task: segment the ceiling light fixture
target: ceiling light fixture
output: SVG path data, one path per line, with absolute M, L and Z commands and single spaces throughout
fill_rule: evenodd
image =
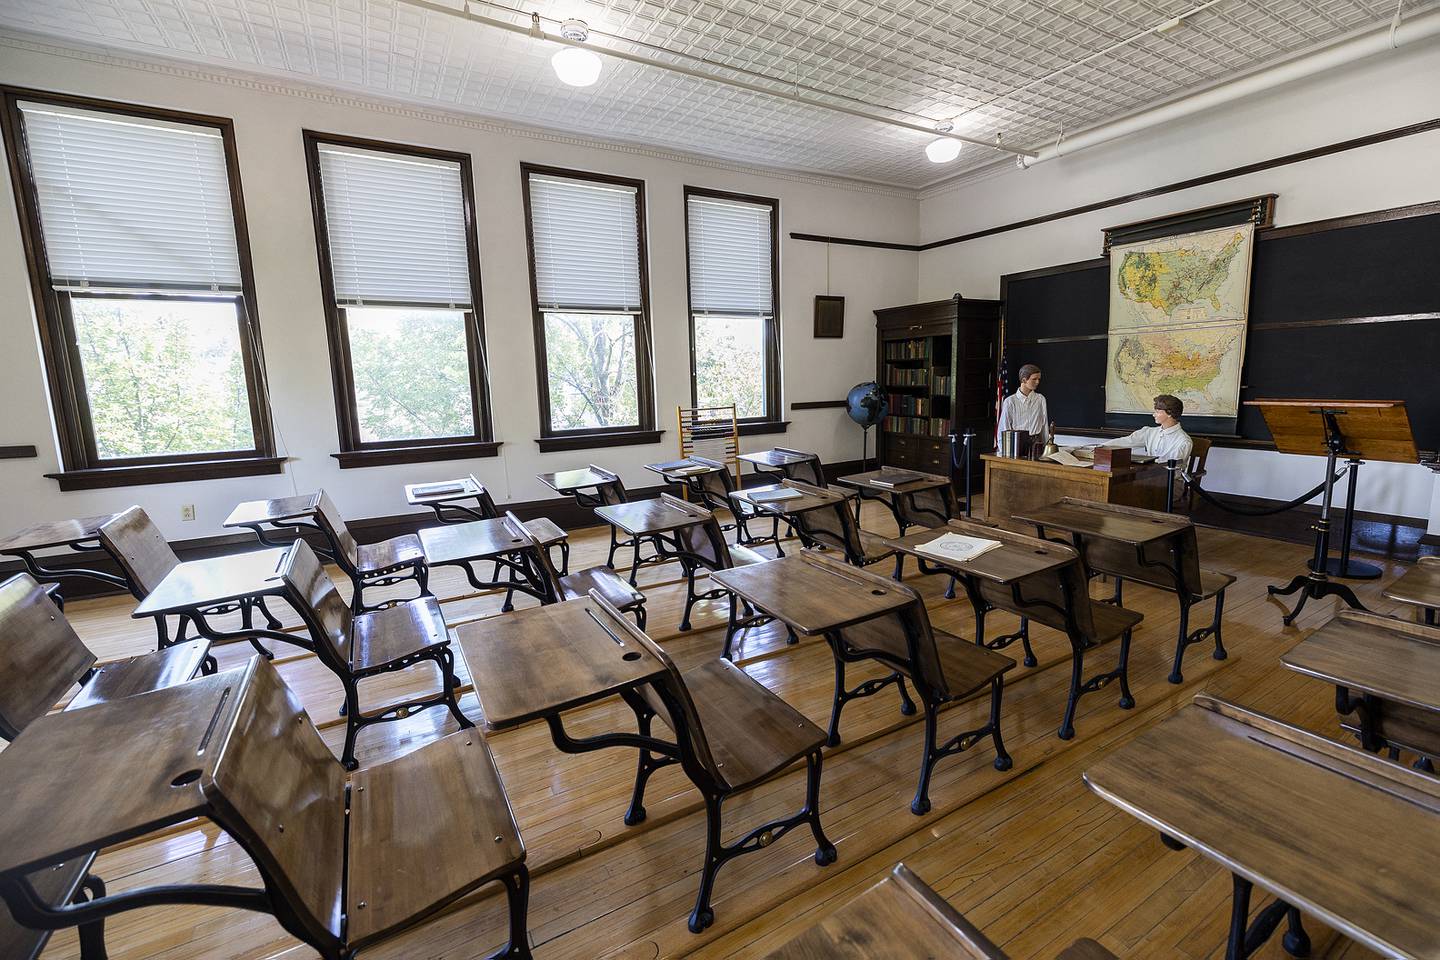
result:
M 957 158 L 961 151 L 963 145 L 960 140 L 943 136 L 930 142 L 925 148 L 926 157 L 932 162 L 939 164 L 951 162 Z M 940 121 L 935 124 L 936 133 L 949 134 L 953 128 L 953 123 L 949 121 Z
M 602 59 L 591 50 L 576 46 L 565 46 L 552 56 L 551 63 L 559 79 L 567 85 L 578 87 L 587 87 L 596 83 L 602 67 Z M 583 20 L 570 19 L 565 21 L 560 30 L 561 37 L 582 44 L 589 38 L 589 28 Z

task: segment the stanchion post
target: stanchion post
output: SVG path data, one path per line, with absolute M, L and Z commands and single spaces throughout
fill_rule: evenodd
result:
M 972 519 L 972 452 L 975 433 L 972 429 L 967 429 L 963 436 L 964 452 L 965 494 L 966 492 L 965 515 L 967 520 Z
M 1166 505 L 1165 510 L 1168 514 L 1173 512 L 1175 485 L 1175 476 L 1178 464 L 1177 460 L 1172 459 L 1167 462 L 1167 472 Z

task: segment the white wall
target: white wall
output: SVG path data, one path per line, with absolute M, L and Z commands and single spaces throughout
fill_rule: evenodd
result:
M 631 486 L 656 481 L 641 465 L 675 456 L 675 407 L 689 402 L 689 365 L 682 187 L 687 184 L 780 198 L 782 238 L 793 231 L 915 242 L 918 216 L 914 194 L 805 176 L 768 175 L 670 157 L 651 150 L 615 148 L 306 88 L 287 90 L 269 80 L 49 53 L 0 37 L 0 82 L 229 117 L 234 119 L 277 442 L 289 460 L 284 475 L 65 493 L 42 474 L 60 469 L 9 173 L 0 173 L 0 278 L 0 340 L 7 348 L 0 360 L 0 444 L 35 444 L 39 460 L 0 461 L 0 534 L 40 520 L 99 514 L 140 503 L 172 540 L 211 535 L 238 501 L 326 488 L 348 518 L 404 513 L 403 483 L 447 478 L 472 469 L 501 502 L 551 496 L 534 474 L 597 462 L 618 471 Z M 497 439 L 504 441 L 499 458 L 339 470 L 331 454 L 338 449 L 311 209 L 301 139 L 302 128 L 433 146 L 472 154 L 482 262 L 483 299 Z M 538 451 L 539 418 L 520 175 L 522 160 L 645 179 L 657 388 L 657 425 L 667 431 L 660 444 L 541 455 Z M 825 246 L 781 239 L 782 383 L 786 402 L 841 399 L 851 385 L 874 377 L 874 308 L 913 302 L 917 284 L 917 254 L 838 247 L 830 251 L 828 292 Z M 780 444 L 814 450 L 829 461 L 859 458 L 860 432 L 839 409 L 794 412 L 788 434 L 744 439 L 749 450 Z M 825 292 L 846 296 L 846 336 L 839 341 L 812 338 L 812 297 Z M 180 504 L 195 504 L 196 522 L 180 522 Z
M 1430 41 L 1176 122 L 1020 171 L 1010 166 L 979 181 L 931 189 L 921 197 L 920 228 L 922 243 L 958 235 L 1440 116 L 1440 42 Z M 1262 193 L 1277 193 L 1276 224 L 1284 225 L 1440 199 L 1440 130 L 921 253 L 919 299 L 928 300 L 962 292 L 969 297 L 998 297 L 1000 275 L 1098 257 L 1105 227 Z M 1277 499 L 1295 496 L 1322 479 L 1321 462 L 1267 452 L 1216 448 L 1210 455 L 1208 488 Z M 1360 509 L 1422 518 L 1430 512 L 1433 476 L 1423 467 L 1374 463 L 1361 472 Z M 1314 396 L 1328 395 L 1325 383 L 1315 383 Z

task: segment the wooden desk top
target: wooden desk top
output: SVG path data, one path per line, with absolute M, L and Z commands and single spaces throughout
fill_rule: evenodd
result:
M 916 601 L 915 596 L 888 579 L 807 551 L 763 563 L 712 572 L 712 581 L 737 594 L 806 635 L 815 635 L 861 622 L 898 610 Z
M 71 546 L 83 542 L 97 540 L 99 528 L 119 514 L 109 514 L 75 519 L 37 523 L 16 532 L 0 540 L 0 553 L 24 552 L 59 546 Z
M 223 527 L 235 527 L 300 519 L 312 516 L 318 509 L 320 494 L 315 493 L 265 500 L 241 502 L 223 523 Z
M 944 527 L 918 529 L 902 538 L 881 538 L 887 546 L 935 565 L 967 575 L 973 575 L 1004 584 L 1059 567 L 1078 558 L 1070 547 L 1027 538 L 1031 543 L 1016 542 L 1010 539 L 1016 536 L 1007 531 L 972 523 L 952 520 Z M 966 563 L 956 563 L 918 551 L 920 546 L 933 541 L 947 532 L 987 539 L 1000 540 L 1002 545 Z
M 1344 686 L 1433 712 L 1440 712 L 1440 630 L 1361 611 L 1344 611 L 1280 657 L 1285 667 L 1339 686 Z
M 1395 601 L 1428 608 L 1440 608 L 1440 558 L 1427 558 L 1419 561 L 1383 591 L 1384 597 Z
M 998 467 L 1014 469 L 1024 472 L 1038 472 L 1065 475 L 1091 475 L 1099 477 L 1125 477 L 1148 471 L 1167 470 L 1165 464 L 1158 462 L 1134 462 L 1128 467 L 1110 471 L 1098 470 L 1091 464 L 1072 466 L 1049 460 L 1034 460 L 1004 457 L 993 454 L 981 454 L 979 458 Z
M 901 863 L 883 879 L 767 956 L 764 960 L 931 960 L 948 957 L 957 960 L 1005 960 L 1005 954 L 942 898 Z
M 524 541 L 514 533 L 503 518 L 497 518 L 424 528 L 418 533 L 427 563 L 437 565 L 483 560 L 524 549 Z
M 614 482 L 614 477 L 599 473 L 589 467 L 536 475 L 539 480 L 559 493 L 569 495 L 578 490 L 583 490 Z
M 686 478 L 704 475 L 722 470 L 722 467 L 701 463 L 689 457 L 678 460 L 643 465 L 646 469 L 659 474 L 669 479 L 682 480 Z
M 870 471 L 839 478 L 833 482 L 842 485 L 887 494 L 898 492 L 905 493 L 943 487 L 950 483 L 949 478 L 937 475 L 907 470 L 902 472 L 919 474 L 917 479 L 896 485 L 888 485 L 876 483 L 876 479 L 883 479 L 901 472 L 893 468 Z
M 447 481 L 432 481 L 428 483 L 404 484 L 406 500 L 411 505 L 420 506 L 476 497 L 484 493 L 485 487 L 468 477 Z M 416 489 L 435 485 L 437 483 L 451 483 L 460 485 L 460 489 L 443 492 L 417 493 Z
M 839 491 L 796 486 L 793 482 L 787 480 L 781 483 L 746 488 L 730 492 L 730 498 L 746 501 L 759 513 L 782 515 L 792 515 L 832 505 L 840 501 L 852 498 L 855 494 L 850 491 Z M 801 489 L 801 497 L 775 501 L 755 501 L 752 496 L 757 493 L 784 488 Z
M 135 609 L 133 616 L 137 618 L 197 610 L 247 597 L 280 594 L 283 590 L 283 583 L 277 572 L 290 547 L 280 547 L 182 562 L 170 571 L 161 582 Z
M 1107 504 L 1066 498 L 1057 503 L 1015 515 L 1013 519 L 1026 523 L 1041 525 L 1047 528 L 1136 545 L 1141 545 L 1165 538 L 1192 525 L 1188 518 L 1174 515 L 1154 516 L 1155 511 L 1146 511 L 1144 516 Z
M 1427 775 L 1202 694 L 1176 715 L 1108 754 L 1083 775 L 1096 794 L 1360 943 L 1387 956 L 1428 957 L 1440 956 L 1440 927 L 1434 923 L 1434 905 L 1440 897 L 1440 783 Z
M 665 666 L 653 654 L 631 639 L 621 627 L 610 622 L 607 612 L 587 596 L 557 604 L 526 609 L 458 626 L 456 632 L 488 727 L 506 728 L 566 710 L 658 678 L 665 673 Z
M 692 526 L 706 522 L 707 517 L 698 511 L 694 511 L 656 499 L 636 501 L 597 507 L 594 511 L 597 517 L 633 536 L 667 532 Z
M 775 469 L 807 461 L 810 457 L 787 452 L 772 448 L 771 450 L 739 454 L 738 459 L 752 463 L 753 465 Z
M 220 744 L 241 700 L 239 694 L 255 664 L 132 697 L 41 717 L 0 754 L 0 800 L 7 815 L 0 819 L 0 875 L 26 874 L 49 862 L 83 854 L 200 814 L 208 807 L 199 784 L 201 771 L 215 759 L 201 751 Z

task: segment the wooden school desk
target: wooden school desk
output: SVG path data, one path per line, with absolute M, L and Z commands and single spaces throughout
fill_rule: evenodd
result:
M 1139 464 L 1112 472 L 1097 470 L 1089 466 L 1068 466 L 1050 461 L 1033 461 L 981 454 L 985 469 L 984 488 L 986 517 L 993 522 L 1014 527 L 1018 526 L 1012 518 L 1068 497 L 1156 509 L 1164 509 L 1168 472 L 1164 463 Z

